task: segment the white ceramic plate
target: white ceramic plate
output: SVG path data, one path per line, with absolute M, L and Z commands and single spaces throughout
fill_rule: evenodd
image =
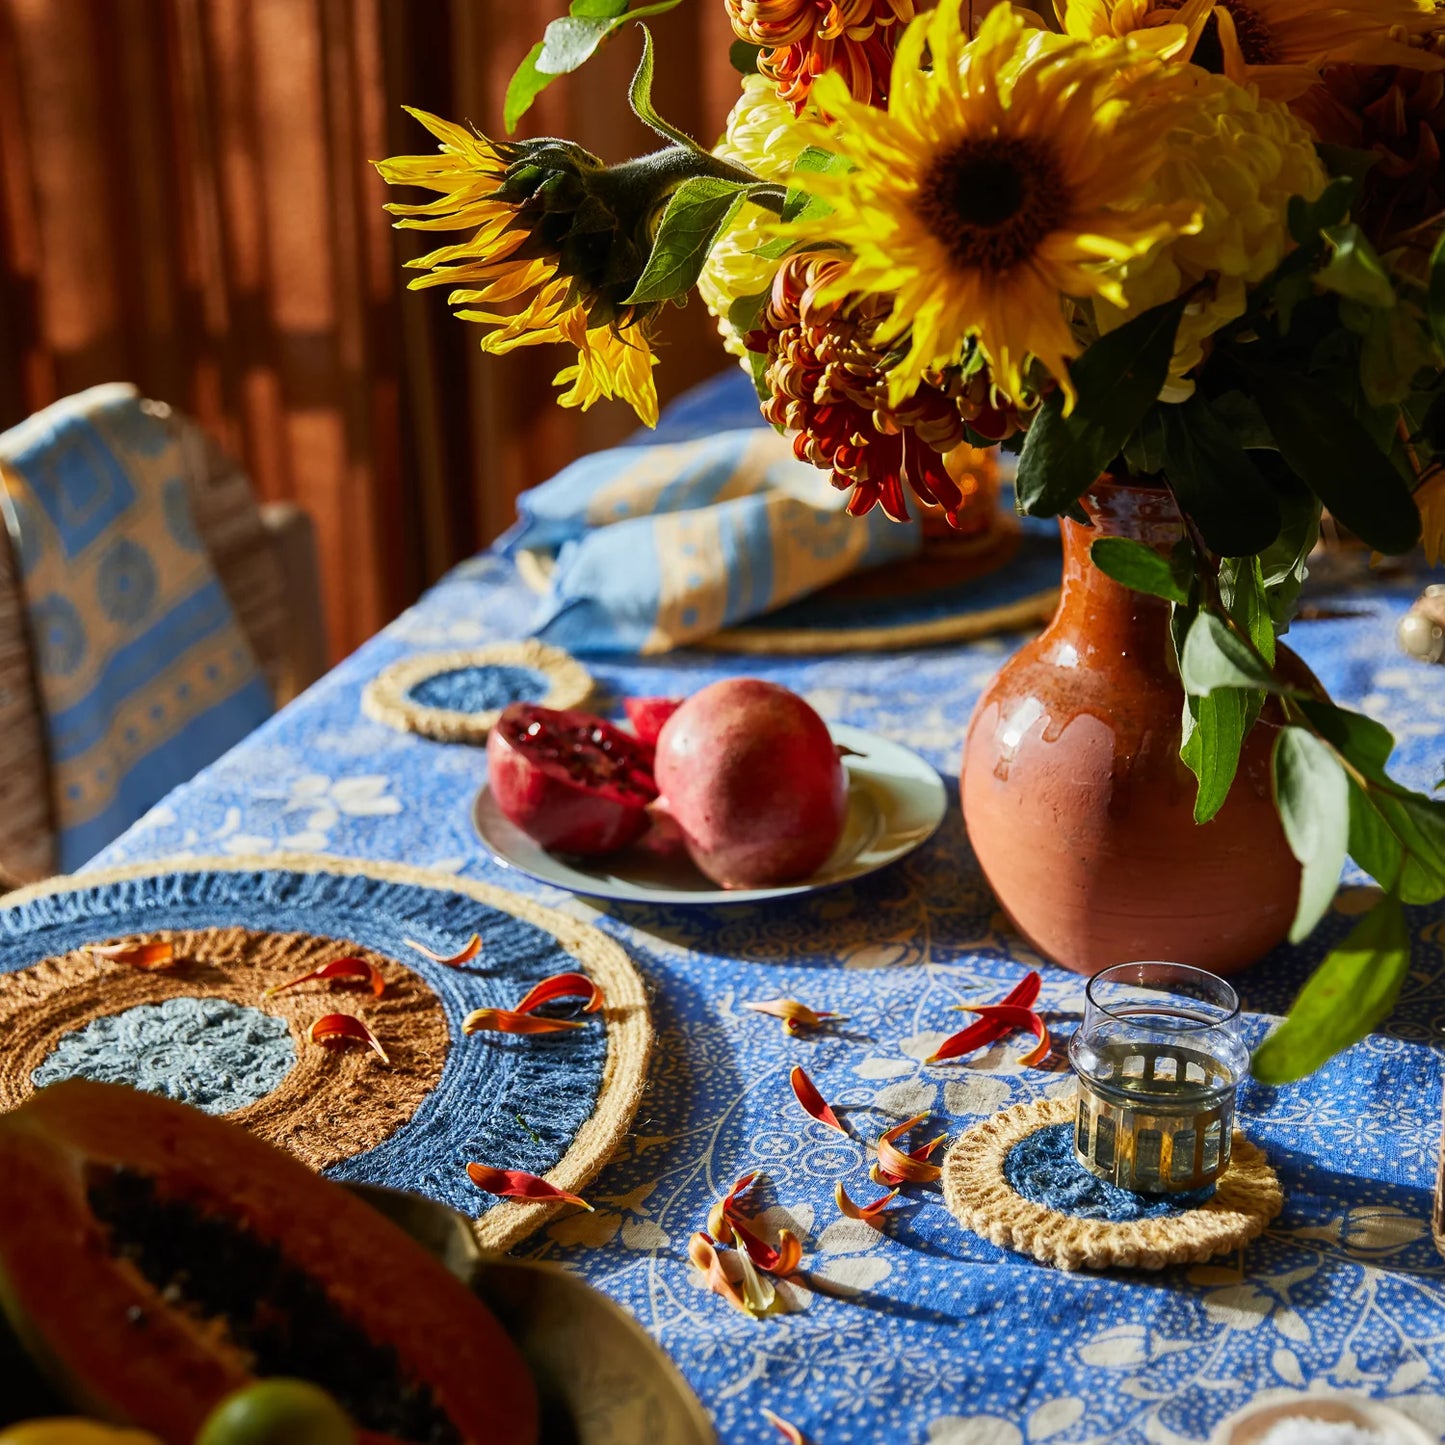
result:
M 856 727 L 830 723 L 833 740 L 852 753 L 843 759 L 849 780 L 849 808 L 843 836 L 829 861 L 808 880 L 783 887 L 725 890 L 705 878 L 687 859 L 663 860 L 632 850 L 590 862 L 551 855 L 503 816 L 486 784 L 479 792 L 473 810 L 474 824 L 484 845 L 498 861 L 537 880 L 587 896 L 654 904 L 735 904 L 798 895 L 841 884 L 877 871 L 920 847 L 938 829 L 946 810 L 946 795 L 941 777 L 924 759 L 903 746 Z

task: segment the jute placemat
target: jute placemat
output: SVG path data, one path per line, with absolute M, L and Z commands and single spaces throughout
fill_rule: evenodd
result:
M 11 1107 L 32 1089 L 31 1075 L 61 1041 L 94 1021 L 171 999 L 222 999 L 286 1021 L 297 1058 L 278 1086 L 230 1116 L 335 1177 L 413 1189 L 472 1213 L 481 1246 L 507 1249 L 569 1205 L 493 1200 L 465 1180 L 466 1162 L 530 1169 L 566 1191 L 582 1194 L 628 1131 L 645 1082 L 653 1036 L 643 980 L 620 945 L 595 928 L 495 886 L 403 865 L 299 854 L 139 863 L 55 880 L 5 896 L 0 914 L 0 1106 Z M 539 1036 L 461 1035 L 460 1020 L 474 1007 L 508 1007 L 540 975 L 579 968 L 595 979 L 606 1001 L 594 1028 Z M 387 985 L 380 999 L 363 986 L 308 985 L 267 997 L 265 989 L 344 954 L 376 963 Z M 311 1021 L 329 1011 L 360 1017 L 387 1049 L 389 1065 L 363 1046 L 331 1050 L 306 1041 Z M 170 938 L 180 964 L 146 972 L 90 954 L 85 944 Z M 484 936 L 482 954 L 464 968 L 434 963 L 404 945 L 408 932 L 439 951 L 474 928 Z
M 1036 1131 L 1074 1120 L 1073 1100 L 1049 1099 L 1020 1104 L 970 1127 L 953 1144 L 944 1160 L 942 1182 L 946 1206 L 964 1226 L 999 1246 L 1030 1255 L 1045 1264 L 1065 1270 L 1119 1268 L 1155 1270 L 1182 1263 L 1198 1263 L 1232 1251 L 1254 1240 L 1281 1211 L 1284 1194 L 1263 1152 L 1235 1131 L 1229 1164 L 1207 1202 L 1161 1217 L 1122 1221 L 1076 1217 L 1021 1196 L 1008 1181 L 1004 1169 L 1011 1149 Z

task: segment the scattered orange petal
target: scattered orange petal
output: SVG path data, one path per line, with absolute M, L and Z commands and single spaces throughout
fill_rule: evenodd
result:
M 347 957 L 331 961 L 285 982 L 271 986 L 264 991 L 264 996 L 268 997 L 310 981 L 341 979 L 364 980 L 368 982 L 374 997 L 381 997 L 385 987 L 384 977 L 375 965 L 356 957 Z
M 536 984 L 515 1007 L 513 1012 L 521 1014 L 528 1013 L 544 1003 L 563 997 L 585 997 L 584 1012 L 596 1012 L 603 1004 L 604 1000 L 600 988 L 589 975 L 579 972 L 566 972 L 550 976 Z
M 422 944 L 410 939 L 404 940 L 406 946 L 412 948 L 435 962 L 449 966 L 459 966 L 471 961 L 480 953 L 483 943 L 479 934 L 474 933 L 460 952 L 450 956 L 441 955 Z
M 804 1110 L 815 1120 L 848 1137 L 847 1132 L 840 1123 L 831 1107 L 826 1103 L 818 1090 L 801 1066 L 794 1066 L 790 1073 L 790 1082 L 796 1098 Z
M 770 1280 L 760 1277 L 747 1251 L 739 1251 L 736 1255 L 742 1275 L 741 1286 L 742 1298 L 749 1313 L 755 1317 L 760 1317 L 768 1312 L 776 1299 L 776 1291 Z
M 568 1202 L 592 1212 L 593 1207 L 581 1197 L 563 1190 L 540 1177 L 524 1171 L 494 1168 L 476 1163 L 468 1163 L 465 1170 L 472 1182 L 484 1191 L 501 1197 L 537 1202 Z
M 469 1035 L 479 1032 L 496 1032 L 512 1034 L 542 1034 L 581 1029 L 586 1027 L 585 1021 L 547 1018 L 513 1011 L 490 1008 L 482 1008 L 472 1012 L 463 1021 L 463 1033 Z
M 726 1244 L 733 1242 L 731 1225 L 729 1219 L 738 1198 L 749 1189 L 758 1176 L 758 1172 L 754 1171 L 740 1177 L 723 1197 L 714 1203 L 709 1212 L 709 1232 L 716 1242 Z
M 309 1034 L 311 1042 L 329 1045 L 334 1043 L 351 1041 L 362 1042 L 375 1051 L 385 1065 L 391 1061 L 376 1036 L 363 1021 L 351 1015 L 340 1013 L 331 1013 L 318 1018 L 310 1027 Z
M 1049 1055 L 1052 1046 L 1048 1029 L 1040 1016 L 1030 1008 L 1007 1004 L 987 1006 L 973 1006 L 969 1011 L 979 1014 L 982 1021 L 990 1022 L 1005 1029 L 1027 1029 L 1039 1040 L 1038 1045 L 1019 1060 L 1022 1065 L 1031 1066 L 1038 1064 Z
M 97 957 L 116 962 L 144 971 L 160 970 L 176 962 L 175 948 L 171 941 L 159 941 L 147 943 L 119 943 L 107 945 L 88 945 L 86 951 Z
M 809 1445 L 807 1438 L 798 1427 L 778 1415 L 766 1407 L 760 1407 L 762 1416 L 771 1424 L 793 1445 Z
M 876 1225 L 877 1221 L 899 1194 L 899 1189 L 895 1187 L 878 1199 L 864 1206 L 855 1204 L 840 1181 L 835 1188 L 835 1199 L 841 1213 L 847 1218 Z
M 806 1031 L 822 1027 L 826 1022 L 841 1020 L 844 1016 L 833 1012 L 816 1011 L 797 1000 L 785 998 L 778 998 L 764 1001 L 746 1002 L 744 1008 L 773 1016 L 782 1020 L 786 1031 L 795 1036 Z
M 890 1185 L 933 1182 L 941 1177 L 941 1167 L 925 1162 L 946 1136 L 941 1135 L 911 1153 L 906 1153 L 896 1147 L 894 1141 L 929 1116 L 919 1114 L 884 1132 L 877 1145 L 878 1156 L 875 1168 L 877 1176 Z
M 713 1240 L 705 1232 L 697 1231 L 689 1239 L 688 1253 L 690 1261 L 704 1275 L 708 1288 L 723 1298 L 737 1310 L 751 1316 L 753 1312 L 749 1308 L 737 1286 L 727 1278 Z

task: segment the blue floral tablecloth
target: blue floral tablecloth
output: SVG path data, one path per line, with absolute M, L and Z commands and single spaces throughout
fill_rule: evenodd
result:
M 1299 1087 L 1244 1090 L 1243 1125 L 1273 1159 L 1288 1192 L 1283 1216 L 1246 1255 L 1155 1275 L 1067 1276 L 1006 1253 L 956 1226 L 936 1193 L 921 1191 L 884 1234 L 838 1216 L 834 1183 L 871 1199 L 859 1148 L 809 1121 L 792 1102 L 787 1071 L 799 1061 L 867 1136 L 914 1112 L 931 1111 L 951 1132 L 1019 1100 L 1070 1091 L 1069 1075 L 1019 1069 L 1017 1044 L 993 1049 L 969 1066 L 922 1063 L 960 1018 L 950 1004 L 994 997 L 1038 961 L 1001 920 L 968 850 L 955 800 L 941 834 L 906 862 L 855 885 L 794 902 L 706 911 L 595 906 L 536 886 L 490 862 L 472 831 L 469 809 L 486 767 L 481 749 L 426 741 L 366 720 L 358 706 L 364 682 L 398 657 L 525 635 L 535 601 L 502 559 L 486 554 L 466 565 L 249 740 L 153 811 L 97 863 L 220 853 L 322 852 L 431 866 L 533 892 L 619 937 L 654 984 L 659 1047 L 632 1139 L 588 1192 L 598 1210 L 560 1218 L 522 1249 L 573 1268 L 630 1309 L 680 1364 L 731 1445 L 776 1438 L 759 1413 L 767 1405 L 824 1445 L 888 1440 L 933 1445 L 1204 1441 L 1217 1421 L 1259 1392 L 1331 1387 L 1375 1395 L 1445 1434 L 1445 1264 L 1433 1249 L 1428 1223 L 1441 1109 L 1441 1062 L 1434 1043 L 1445 1020 L 1445 911 L 1416 911 L 1417 956 L 1393 1023 Z M 729 672 L 769 676 L 805 694 L 826 717 L 866 727 L 917 749 L 952 780 L 970 707 L 1017 637 L 924 652 L 807 659 L 725 658 L 697 653 L 594 668 L 611 694 L 683 694 Z M 1332 692 L 1387 722 L 1401 740 L 1399 775 L 1428 789 L 1441 777 L 1445 671 L 1405 659 L 1392 636 L 1415 584 L 1348 596 L 1342 617 L 1298 625 L 1292 640 Z M 796 1312 L 753 1323 L 707 1292 L 685 1258 L 688 1238 L 735 1176 L 764 1170 L 767 1219 L 805 1236 L 806 1264 L 846 1298 L 796 1293 Z M 1366 904 L 1362 889 L 1347 886 L 1316 942 L 1269 959 L 1241 980 L 1256 1037 L 1287 1005 L 1305 972 Z M 796 1041 L 743 1002 L 787 994 L 848 1015 L 846 1035 Z M 1045 964 L 1041 1007 L 1066 1027 L 1082 1006 L 1082 981 Z

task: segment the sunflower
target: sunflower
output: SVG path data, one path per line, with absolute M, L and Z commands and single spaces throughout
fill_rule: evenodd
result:
M 796 119 L 792 105 L 778 97 L 772 86 L 758 74 L 743 78 L 743 92 L 729 115 L 725 135 L 712 154 L 747 168 L 766 181 L 787 183 L 796 159 L 809 145 L 828 147 L 827 129 L 808 112 Z M 714 241 L 698 282 L 699 293 L 715 319 L 727 350 L 741 359 L 747 355 L 742 338 L 727 320 L 731 304 L 740 298 L 762 294 L 769 289 L 780 261 L 759 256 L 756 251 L 769 237 L 770 214 L 756 205 L 745 204 Z
M 886 94 L 893 46 L 900 24 L 909 21 L 914 13 L 912 0 L 725 0 L 734 33 L 745 42 L 762 47 L 757 66 L 775 84 L 778 95 L 801 114 L 817 76 L 831 72 L 841 75 L 852 97 L 864 103 L 881 103 Z
M 468 238 L 405 263 L 426 273 L 409 282 L 412 289 L 441 285 L 455 286 L 448 299 L 459 318 L 485 326 L 480 349 L 493 355 L 540 343 L 564 342 L 577 348 L 577 362 L 557 374 L 561 405 L 587 408 L 600 398 L 622 397 L 647 426 L 656 426 L 658 411 L 649 328 L 657 308 L 628 306 L 625 301 L 648 255 L 647 218 L 603 200 L 604 165 L 579 147 L 559 141 L 499 143 L 422 111 L 409 110 L 440 142 L 438 154 L 390 158 L 375 164 L 387 183 L 422 187 L 440 193 L 434 200 L 418 204 L 388 203 L 399 228 L 472 232 Z
M 1206 70 L 1225 75 L 1241 85 L 1256 85 L 1263 97 L 1285 102 L 1296 100 L 1318 83 L 1323 66 L 1338 63 L 1397 65 L 1421 69 L 1441 69 L 1445 61 L 1427 50 L 1409 45 L 1409 39 L 1427 33 L 1437 23 L 1433 0 L 1054 0 L 1065 33 L 1081 38 L 1119 36 L 1184 22 L 1195 40 L 1189 59 Z
M 1002 394 L 1016 403 L 1025 401 L 1027 359 L 1032 354 L 1059 382 L 1073 405 L 1067 362 L 1082 349 L 1066 312 L 1067 298 L 1099 298 L 1123 306 L 1116 266 L 1199 226 L 1198 204 L 1140 205 L 1138 195 L 1164 157 L 1162 137 L 1176 94 L 1189 95 L 1182 68 L 1168 67 L 1129 41 L 1087 43 L 1034 30 L 1007 4 L 989 11 L 975 41 L 965 42 L 958 3 L 948 2 L 908 26 L 895 58 L 888 109 L 876 110 L 850 100 L 841 83 L 824 76 L 815 89 L 819 105 L 839 122 L 831 146 L 853 164 L 846 172 L 794 174 L 793 181 L 833 208 L 826 216 L 779 226 L 782 235 L 848 248 L 854 260 L 828 294 L 884 294 L 894 298 L 890 318 L 874 333 L 879 344 L 906 340 L 906 350 L 890 372 L 889 396 L 896 403 L 912 393 L 930 372 L 947 369 L 976 338 Z M 933 69 L 920 68 L 927 47 Z

